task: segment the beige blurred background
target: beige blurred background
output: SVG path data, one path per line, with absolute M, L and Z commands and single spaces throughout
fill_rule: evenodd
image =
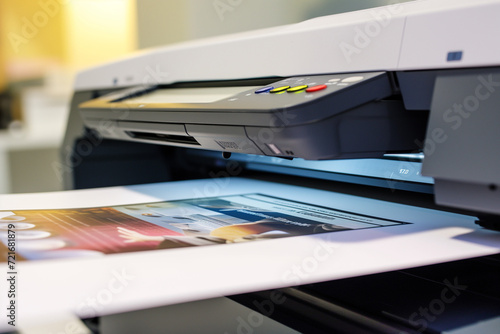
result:
M 0 0 L 0 193 L 32 192 L 62 190 L 62 186 L 52 166 L 59 158 L 59 147 L 63 137 L 72 91 L 73 77 L 80 69 L 118 58 L 138 50 L 188 40 L 298 22 L 314 17 L 406 1 L 377 0 L 157 0 Z

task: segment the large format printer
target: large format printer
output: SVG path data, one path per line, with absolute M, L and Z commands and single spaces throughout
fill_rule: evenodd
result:
M 500 115 L 497 110 L 500 99 L 500 48 L 495 38 L 500 32 L 500 1 L 421 0 L 413 2 L 318 18 L 297 24 L 186 43 L 153 50 L 84 71 L 78 75 L 59 170 L 68 189 L 76 189 L 189 179 L 241 176 L 334 191 L 475 216 L 478 229 L 500 230 L 500 158 L 498 153 Z M 300 331 L 320 333 L 450 332 L 494 319 L 500 314 L 500 257 L 492 256 L 303 286 L 286 291 L 292 297 L 272 316 L 278 320 Z M 446 317 L 423 314 L 409 322 L 397 317 L 403 310 L 417 309 L 443 290 L 442 279 L 459 275 L 468 287 L 459 302 L 448 305 Z M 268 298 L 270 292 L 262 291 L 230 297 L 250 307 L 256 298 Z M 488 327 L 490 332 L 500 332 L 500 323 L 496 320 L 496 327 Z

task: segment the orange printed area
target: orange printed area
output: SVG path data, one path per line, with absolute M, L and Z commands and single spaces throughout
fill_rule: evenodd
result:
M 140 231 L 151 236 L 177 236 L 182 234 L 170 230 L 128 215 L 109 207 L 98 208 L 59 210 L 37 210 L 15 211 L 15 221 L 10 222 L 15 225 L 16 243 L 16 252 L 20 258 L 31 259 L 83 256 L 119 253 L 156 249 L 160 241 L 154 240 L 147 240 L 130 243 L 120 236 L 118 228 L 125 228 L 132 231 Z

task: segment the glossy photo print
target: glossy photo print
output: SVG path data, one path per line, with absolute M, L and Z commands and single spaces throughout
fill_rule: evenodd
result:
M 2 241 L 7 244 L 7 230 L 14 231 L 17 241 L 16 253 L 20 260 L 33 260 L 53 258 L 81 257 L 149 250 L 246 242 L 321 233 L 371 228 L 396 225 L 405 223 L 345 212 L 259 194 L 247 194 L 242 195 L 119 206 L 75 209 L 1 211 L 0 228 L 3 232 Z

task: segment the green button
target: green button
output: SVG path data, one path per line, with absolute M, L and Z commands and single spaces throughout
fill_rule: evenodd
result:
M 290 88 L 290 86 L 280 86 L 282 87 L 278 87 L 274 89 L 270 90 L 270 93 L 277 93 L 282 92 Z
M 308 88 L 308 85 L 300 85 L 298 86 L 297 86 L 287 89 L 287 92 L 291 93 L 300 91 L 305 89 Z

